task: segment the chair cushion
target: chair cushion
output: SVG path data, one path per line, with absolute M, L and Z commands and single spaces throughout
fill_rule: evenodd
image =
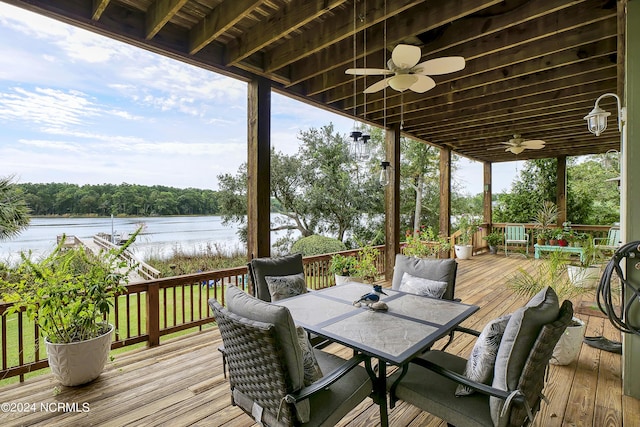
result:
M 297 274 L 278 276 L 265 276 L 265 280 L 268 286 L 270 296 L 272 302 L 298 295 L 307 292 L 304 275 L 302 272 Z
M 551 287 L 545 287 L 524 306 L 513 313 L 507 324 L 498 350 L 494 372 L 493 387 L 509 391 L 516 390 L 526 360 L 543 325 L 554 321 L 559 315 L 559 304 L 557 295 Z M 491 397 L 490 402 L 492 419 L 496 425 L 499 425 L 499 415 L 502 409 L 503 401 L 497 398 Z
M 302 352 L 304 379 L 304 385 L 308 386 L 323 377 L 322 371 L 318 363 L 307 333 L 304 328 L 298 326 L 296 329 L 298 341 Z
M 398 290 L 405 292 L 411 293 L 416 295 L 427 296 L 435 298 L 441 298 L 447 287 L 447 281 L 436 281 L 414 276 L 406 272 L 402 275 L 402 279 Z
M 487 384 L 491 384 L 498 349 L 507 324 L 511 314 L 500 317 L 491 321 L 486 325 L 477 339 L 465 367 L 464 375 L 471 380 Z M 476 392 L 472 389 L 461 384 L 456 388 L 455 396 L 466 396 Z
M 462 398 L 455 396 L 455 391 L 458 384 L 453 381 L 415 364 L 409 362 L 409 370 L 396 389 L 396 397 L 436 416 L 455 426 L 494 427 L 489 410 L 489 397 L 479 392 Z M 461 373 L 465 370 L 466 360 L 454 354 L 433 350 L 420 357 L 452 371 Z M 400 374 L 400 369 L 389 377 L 387 381 L 389 387 L 394 383 Z
M 255 296 L 260 299 L 267 302 L 271 301 L 268 286 L 265 279 L 266 276 L 280 276 L 291 275 L 300 273 L 304 273 L 304 269 L 302 259 L 302 254 L 296 254 L 279 257 L 269 258 L 258 258 L 251 260 L 252 277 L 254 281 Z
M 404 273 L 408 273 L 413 276 L 447 283 L 447 288 L 442 298 L 450 300 L 453 299 L 453 289 L 457 266 L 455 259 L 423 259 L 397 254 L 392 283 L 392 289 L 399 290 Z
M 311 414 L 309 422 L 304 424 L 304 427 L 319 426 L 335 426 L 356 406 L 370 395 L 372 390 L 372 383 L 364 367 L 357 366 L 329 387 L 315 394 L 309 398 L 311 409 Z M 317 360 L 323 372 L 327 375 L 341 366 L 346 361 L 335 355 L 314 349 Z
M 277 336 L 283 348 L 285 361 L 291 382 L 292 391 L 298 390 L 304 386 L 304 377 L 302 355 L 302 351 L 299 344 L 295 325 L 288 309 L 284 307 L 271 304 L 250 296 L 235 286 L 229 284 L 226 291 L 226 301 L 228 310 L 233 313 L 251 320 L 273 324 L 275 327 Z

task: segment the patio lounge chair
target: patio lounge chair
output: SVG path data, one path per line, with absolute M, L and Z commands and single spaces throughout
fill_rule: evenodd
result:
M 483 332 L 490 330 L 498 322 L 503 322 L 504 334 L 494 342 L 491 354 L 495 359 L 495 366 L 490 363 L 472 363 L 471 366 L 486 366 L 485 372 L 480 375 L 490 379 L 482 381 L 471 380 L 464 369 L 469 366 L 464 358 L 440 351 L 430 351 L 409 363 L 408 369 L 394 373 L 389 379 L 392 408 L 397 399 L 401 399 L 458 427 L 472 426 L 505 427 L 529 425 L 540 408 L 546 373 L 553 349 L 572 318 L 573 308 L 570 301 L 564 301 L 559 310 L 557 296 L 546 287 L 524 307 L 517 310 L 505 320 L 505 316 L 489 323 Z M 477 343 L 471 357 L 488 354 L 476 351 Z M 481 336 L 477 331 L 462 330 L 477 336 Z M 488 348 L 485 343 L 478 348 Z
M 299 335 L 287 308 L 270 304 L 250 296 L 234 286 L 228 286 L 226 294 L 227 310 L 214 299 L 210 299 L 209 304 L 218 324 L 223 341 L 228 362 L 232 404 L 239 407 L 261 426 L 291 426 L 295 425 L 332 426 L 370 395 L 373 385 L 364 367 L 358 365 L 363 362 L 370 364 L 368 358 L 360 353 L 348 361 L 301 344 L 301 337 L 306 340 L 306 334 Z M 323 375 L 312 383 L 307 385 L 307 373 L 304 368 L 308 366 L 309 350 L 315 358 Z
M 508 248 L 509 244 L 515 244 L 520 245 L 524 244 L 525 252 L 524 256 L 526 257 L 528 252 L 529 236 L 526 232 L 525 226 L 522 224 L 506 224 L 504 234 L 504 242 L 505 256 L 508 256 Z
M 608 234 L 606 238 L 593 238 L 593 244 L 596 249 L 610 251 L 614 251 L 621 246 L 621 235 L 619 227 L 613 227 L 609 229 Z

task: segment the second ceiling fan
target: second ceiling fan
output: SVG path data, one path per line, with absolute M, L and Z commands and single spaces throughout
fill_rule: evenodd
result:
M 526 149 L 541 149 L 545 147 L 545 141 L 541 140 L 527 140 L 522 138 L 520 134 L 514 134 L 513 137 L 506 142 L 501 142 L 501 144 L 509 146 L 505 150 L 517 155 L 521 153 Z
M 392 50 L 392 56 L 387 63 L 388 69 L 374 68 L 353 68 L 345 70 L 345 74 L 356 75 L 394 75 L 368 86 L 363 93 L 373 93 L 381 90 L 388 86 L 397 91 L 402 92 L 408 89 L 414 92 L 423 93 L 433 88 L 437 84 L 429 75 L 441 75 L 462 70 L 465 66 L 465 58 L 458 56 L 444 57 L 429 60 L 419 63 L 422 55 L 420 47 L 404 44 L 399 44 Z

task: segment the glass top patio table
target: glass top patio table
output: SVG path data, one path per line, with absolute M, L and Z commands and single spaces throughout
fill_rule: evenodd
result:
M 377 373 L 367 363 L 367 370 L 373 382 L 372 398 L 379 405 L 381 426 L 388 427 L 388 418 L 386 388 L 386 363 L 402 366 L 429 348 L 433 343 L 447 334 L 476 311 L 479 307 L 456 302 L 415 295 L 384 288 L 385 294 L 380 297 L 388 306 L 388 311 L 374 311 L 363 305 L 359 307 L 352 305 L 363 295 L 372 291 L 372 285 L 352 282 L 347 284 L 310 292 L 273 303 L 288 308 L 295 323 L 316 334 L 378 359 Z
M 372 291 L 372 285 L 352 282 L 347 284 L 310 292 L 294 297 L 278 301 L 274 304 L 288 307 L 294 321 L 307 330 L 395 365 L 402 365 L 444 336 L 476 311 L 478 307 L 457 302 L 414 295 L 389 289 L 384 289 L 385 294 L 380 297 L 389 307 L 388 311 L 374 311 L 364 305 L 357 307 L 353 305 L 362 295 Z

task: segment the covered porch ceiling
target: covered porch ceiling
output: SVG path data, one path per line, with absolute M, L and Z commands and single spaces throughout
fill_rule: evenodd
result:
M 143 48 L 226 75 L 248 80 L 258 77 L 268 78 L 274 91 L 341 114 L 357 115 L 358 119 L 379 126 L 392 126 L 402 121 L 403 134 L 479 161 L 494 162 L 600 153 L 619 148 L 620 134 L 610 130 L 597 138 L 588 132 L 583 117 L 592 109 L 596 98 L 607 91 L 622 94 L 624 50 L 617 0 L 453 0 L 449 1 L 365 0 L 1 0 Z M 425 93 L 382 91 L 364 96 L 362 90 L 383 76 L 351 77 L 344 70 L 355 67 L 383 68 L 398 43 L 419 45 L 423 61 L 444 56 L 464 56 L 467 65 L 462 71 L 433 77 L 437 86 Z M 517 156 L 505 150 L 503 143 L 517 133 L 526 139 L 543 139 L 547 146 L 540 150 L 527 150 Z M 613 98 L 606 98 L 600 106 L 612 112 L 608 125 L 614 128 L 617 115 Z

